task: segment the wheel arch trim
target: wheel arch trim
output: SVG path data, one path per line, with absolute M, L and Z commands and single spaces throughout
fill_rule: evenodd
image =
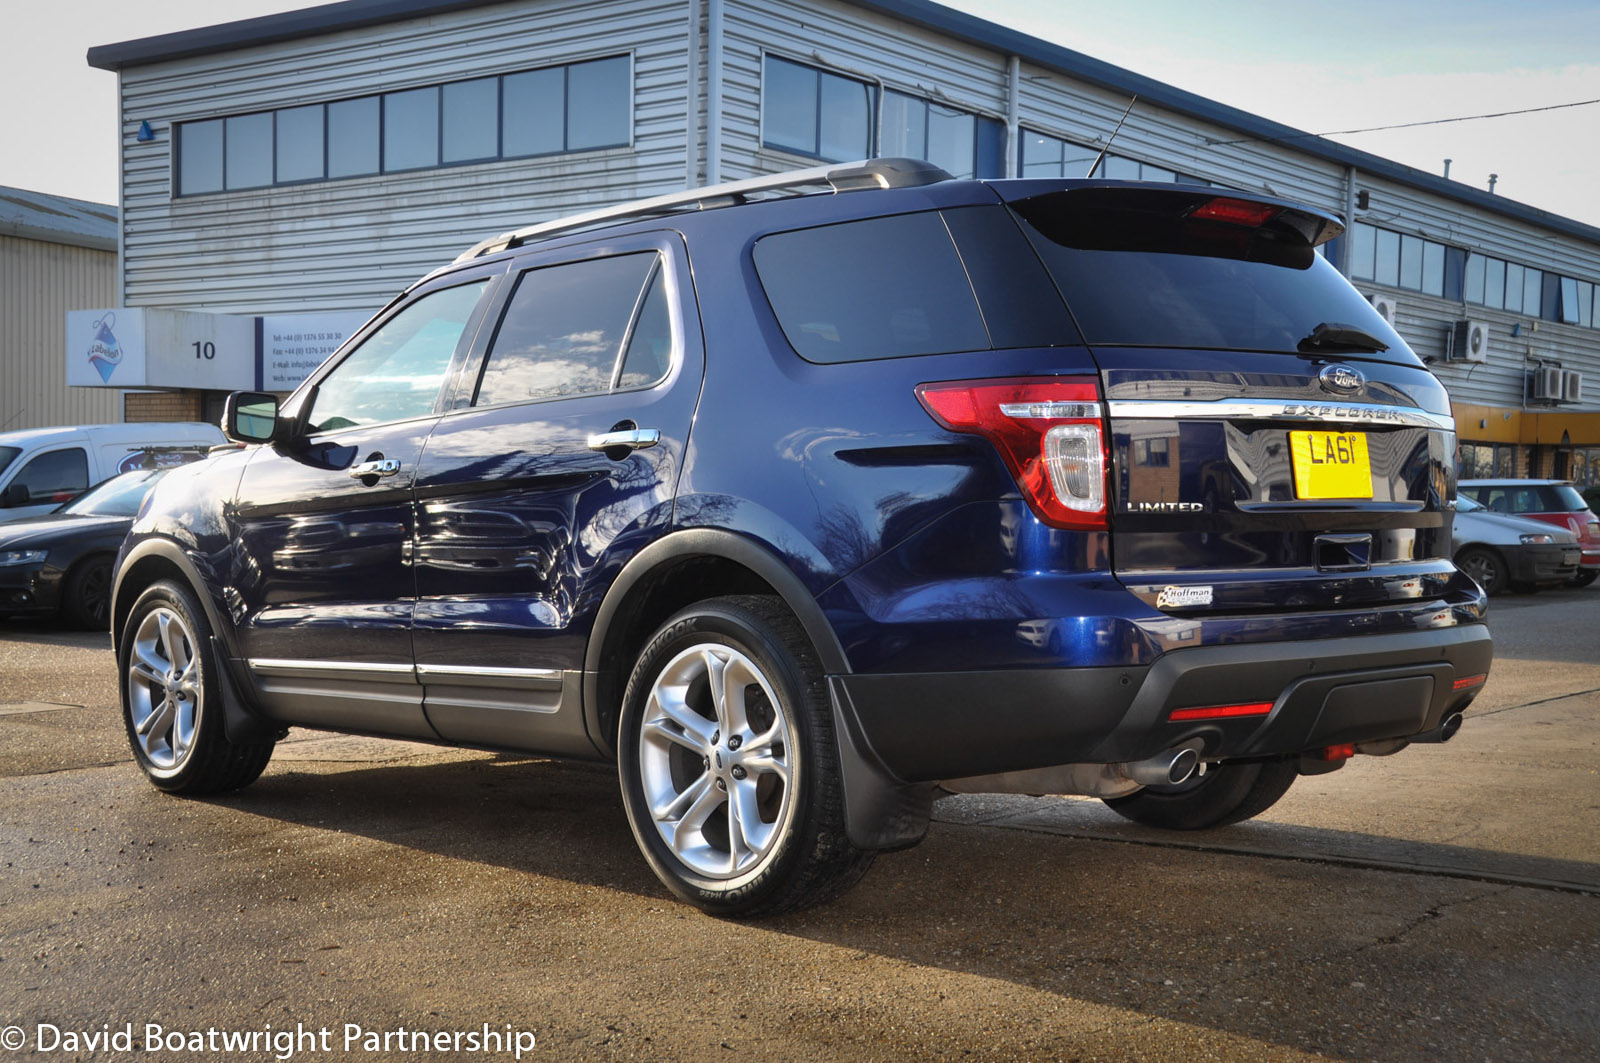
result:
M 741 565 L 772 587 L 799 621 L 815 649 L 826 674 L 849 674 L 850 668 L 843 648 L 817 601 L 797 574 L 782 561 L 777 551 L 762 542 L 734 532 L 719 529 L 697 528 L 674 531 L 645 547 L 628 562 L 611 585 L 597 611 L 585 654 L 583 682 L 584 718 L 592 740 L 609 755 L 615 752 L 613 736 L 605 734 L 598 694 L 605 644 L 612 625 L 640 585 L 667 568 L 695 558 L 714 558 Z

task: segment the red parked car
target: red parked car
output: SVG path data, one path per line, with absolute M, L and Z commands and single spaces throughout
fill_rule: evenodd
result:
M 1569 530 L 1578 536 L 1582 550 L 1580 570 L 1571 583 L 1580 587 L 1592 584 L 1600 573 L 1600 521 L 1590 509 L 1582 495 L 1571 482 L 1557 480 L 1485 479 L 1459 481 L 1457 490 L 1490 510 L 1540 520 Z

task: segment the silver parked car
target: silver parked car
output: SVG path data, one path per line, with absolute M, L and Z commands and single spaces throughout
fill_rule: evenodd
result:
M 1576 535 L 1541 521 L 1492 512 L 1464 494 L 1458 497 L 1453 529 L 1452 547 L 1456 566 L 1477 581 L 1489 595 L 1509 589 L 1524 591 L 1567 583 L 1577 574 L 1582 552 Z

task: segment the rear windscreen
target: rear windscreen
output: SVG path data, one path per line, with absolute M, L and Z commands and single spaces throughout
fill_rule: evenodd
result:
M 1411 363 L 1415 359 L 1399 336 L 1311 244 L 1314 216 L 1288 211 L 1263 225 L 1244 225 L 1189 216 L 1204 199 L 1192 193 L 1158 193 L 1147 190 L 1083 189 L 1024 199 L 1012 204 L 1023 228 L 1059 288 L 1088 344 L 1296 352 L 1324 324 L 1350 325 L 1388 346 L 1387 354 L 1375 355 L 1346 344 L 1327 353 L 1357 353 Z

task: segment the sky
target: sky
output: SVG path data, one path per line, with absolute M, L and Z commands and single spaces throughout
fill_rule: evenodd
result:
M 1481 189 L 1498 173 L 1497 194 L 1600 227 L 1600 101 L 1574 107 L 1559 106 L 1600 99 L 1600 0 L 1453 0 L 1445 5 L 1433 0 L 1116 0 L 951 0 L 948 5 L 1238 108 L 1437 174 L 1451 158 L 1451 178 Z M 304 0 L 52 0 L 14 4 L 7 14 L 12 44 L 0 69 L 0 97 L 10 101 L 0 148 L 0 184 L 105 203 L 116 203 L 116 77 L 84 62 L 88 47 L 312 6 Z M 1559 109 L 1375 132 L 1339 132 L 1535 108 Z

